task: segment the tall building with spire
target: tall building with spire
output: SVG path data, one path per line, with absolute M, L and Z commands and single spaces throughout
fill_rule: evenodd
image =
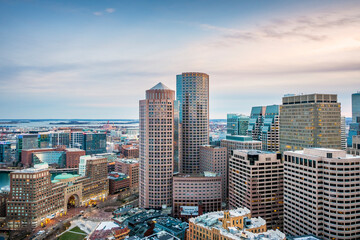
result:
M 177 99 L 179 102 L 179 110 L 181 129 L 181 150 L 180 169 L 182 173 L 199 173 L 200 171 L 199 154 L 200 146 L 209 144 L 209 75 L 204 73 L 192 72 L 188 72 L 177 75 Z
M 164 85 L 164 84 L 160 83 L 146 91 L 146 99 L 139 102 L 140 108 L 139 116 L 140 122 L 140 153 L 139 188 L 139 206 L 145 208 L 159 208 L 164 205 L 171 206 L 172 202 L 172 180 L 174 168 L 174 112 L 175 92 Z

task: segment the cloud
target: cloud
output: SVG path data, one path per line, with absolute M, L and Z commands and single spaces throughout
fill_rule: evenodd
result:
M 105 14 L 110 14 L 115 12 L 115 9 L 113 8 L 108 8 L 103 11 L 99 11 L 92 13 L 96 16 L 103 16 Z
M 111 13 L 115 12 L 115 9 L 113 8 L 107 8 L 105 11 L 109 13 Z

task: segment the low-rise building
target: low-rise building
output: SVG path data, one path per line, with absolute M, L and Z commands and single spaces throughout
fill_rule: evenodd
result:
M 130 188 L 134 189 L 139 187 L 139 161 L 135 159 L 118 159 L 116 160 L 115 161 L 115 171 L 118 172 L 124 173 L 130 177 Z
M 208 239 L 237 240 L 245 239 L 252 240 L 266 240 L 270 239 L 275 240 L 285 240 L 286 238 L 285 234 L 278 230 L 267 230 L 266 221 L 260 217 L 252 219 L 250 210 L 246 208 L 238 208 L 231 210 L 225 211 L 211 212 L 189 220 L 189 229 L 187 233 L 187 240 L 204 240 Z
M 126 190 L 129 189 L 130 185 L 130 180 L 129 176 L 123 173 L 114 172 L 110 172 L 108 177 L 109 181 L 109 194 L 115 194 Z
M 197 174 L 178 174 L 173 177 L 173 215 L 178 218 L 187 219 L 190 217 L 198 215 L 199 210 L 195 210 L 200 208 L 204 212 L 208 212 L 217 211 L 221 210 L 222 196 L 222 178 L 219 174 L 211 172 L 204 172 Z M 189 211 L 183 211 L 186 206 L 190 206 L 195 208 L 194 212 L 189 213 Z

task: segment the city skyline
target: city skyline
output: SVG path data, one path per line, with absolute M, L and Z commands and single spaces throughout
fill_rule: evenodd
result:
M 223 5 L 214 1 L 174 2 L 153 1 L 127 2 L 104 1 L 98 2 L 64 1 L 55 3 L 44 1 L 0 1 L 0 24 L 4 27 L 0 31 L 0 95 L 2 119 L 27 119 L 46 118 L 79 119 L 84 118 L 105 119 L 138 118 L 138 100 L 144 98 L 143 92 L 160 81 L 172 89 L 176 89 L 176 74 L 190 71 L 207 73 L 210 77 L 210 119 L 226 119 L 226 113 L 237 112 L 249 115 L 252 106 L 280 104 L 284 94 L 292 93 L 297 94 L 328 93 L 337 94 L 342 106 L 342 116 L 351 117 L 351 94 L 360 90 L 354 88 L 360 76 L 358 57 L 360 49 L 360 36 L 357 30 L 360 24 L 359 3 L 355 1 L 300 1 L 273 1 L 266 3 L 228 1 Z

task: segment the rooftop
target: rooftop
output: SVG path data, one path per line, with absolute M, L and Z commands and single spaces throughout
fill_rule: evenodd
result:
M 354 156 L 350 154 L 347 154 L 346 151 L 337 149 L 317 148 L 306 148 L 302 150 L 292 151 L 288 151 L 286 152 L 291 152 L 299 154 L 304 155 L 315 157 L 320 157 L 332 159 L 350 159 L 359 158 L 360 156 Z M 330 155 L 327 154 L 332 154 Z
M 72 178 L 78 177 L 81 175 L 66 173 L 62 173 L 61 175 L 57 175 L 54 179 L 55 180 L 62 180 Z
M 170 90 L 170 88 L 169 88 L 165 85 L 163 83 L 159 82 L 158 84 L 151 88 L 151 90 Z
M 186 174 L 183 174 L 181 173 L 174 176 L 175 177 L 189 178 L 198 177 L 218 177 L 221 175 L 218 173 L 207 171 L 199 173 Z
M 227 135 L 225 140 L 224 138 L 222 141 L 227 140 L 225 141 L 230 141 L 247 142 L 252 142 L 256 143 L 257 142 L 261 143 L 261 141 L 257 141 L 252 139 L 253 138 L 249 136 L 233 135 Z
M 180 239 L 176 237 L 165 231 L 160 231 L 160 232 L 153 234 L 147 237 L 141 239 L 148 240 L 180 240 Z

